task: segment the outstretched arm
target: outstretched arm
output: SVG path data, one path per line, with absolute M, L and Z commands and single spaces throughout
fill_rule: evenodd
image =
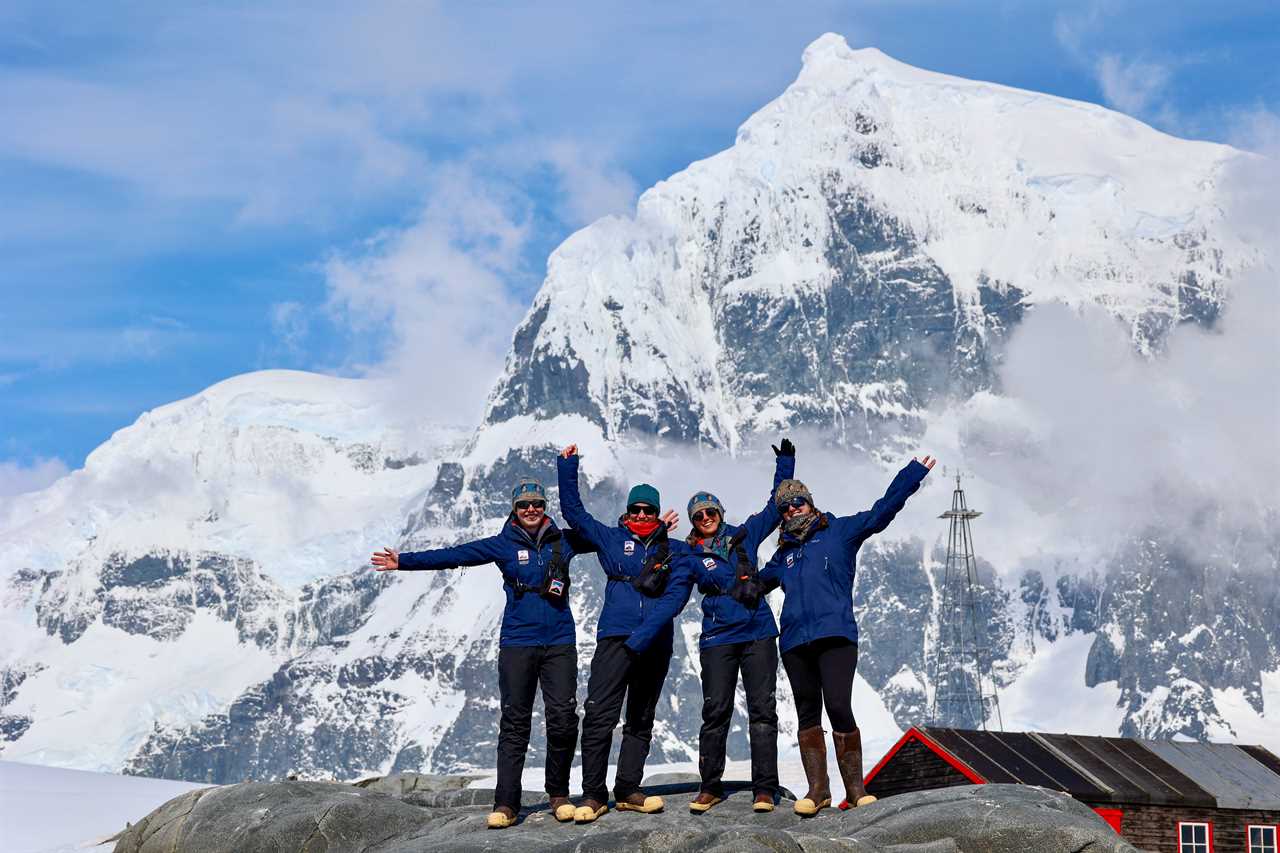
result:
M 451 547 L 415 552 L 398 553 L 389 548 L 374 554 L 371 561 L 376 571 L 398 570 L 407 571 L 441 569 L 480 565 L 495 562 L 503 556 L 502 536 L 493 536 Z
M 843 525 L 845 539 L 859 545 L 869 537 L 883 531 L 902 509 L 910 496 L 916 492 L 936 461 L 925 455 L 924 460 L 914 459 L 897 474 L 883 496 L 868 510 L 839 520 Z
M 580 457 L 577 452 L 577 445 L 569 445 L 557 459 L 557 472 L 560 506 L 565 522 L 581 537 L 591 543 L 593 552 L 606 547 L 611 529 L 594 518 L 586 509 L 582 502 L 579 488 L 578 473 Z
M 763 509 L 747 519 L 743 526 L 748 530 L 743 542 L 748 555 L 754 560 L 760 544 L 778 527 L 782 519 L 774 501 L 774 496 L 780 483 L 784 480 L 793 478 L 795 470 L 795 447 L 789 439 L 783 438 L 780 447 L 773 447 L 776 456 L 773 483 Z
M 672 557 L 671 576 L 662 595 L 644 608 L 644 615 L 641 623 L 631 634 L 625 644 L 627 648 L 636 653 L 642 653 L 649 647 L 656 636 L 663 629 L 679 614 L 689 600 L 694 580 L 693 572 L 689 563 L 694 557 L 685 555 Z

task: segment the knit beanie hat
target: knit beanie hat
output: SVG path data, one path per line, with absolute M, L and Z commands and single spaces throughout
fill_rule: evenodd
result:
M 660 508 L 661 504 L 658 490 L 651 485 L 643 483 L 632 487 L 628 495 L 627 502 L 628 507 L 638 503 L 642 504 L 646 504 L 655 508 Z
M 774 495 L 775 506 L 781 507 L 788 504 L 793 498 L 800 497 L 805 499 L 812 506 L 813 501 L 810 491 L 801 481 L 794 479 L 787 479 L 780 483 Z
M 709 509 L 713 509 L 719 513 L 723 519 L 724 513 L 724 509 L 722 504 L 718 498 L 714 494 L 707 492 L 697 492 L 690 499 L 687 506 L 687 515 L 691 521 L 694 515 L 701 510 Z
M 536 480 L 529 478 L 522 478 L 512 491 L 512 505 L 521 500 L 540 500 L 546 503 L 546 494 L 544 488 L 541 483 Z

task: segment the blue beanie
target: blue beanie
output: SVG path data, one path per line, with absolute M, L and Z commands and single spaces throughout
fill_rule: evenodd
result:
M 658 490 L 649 484 L 642 483 L 632 487 L 628 495 L 627 502 L 628 507 L 635 504 L 648 504 L 656 509 L 661 507 L 660 497 Z
M 546 493 L 541 483 L 536 480 L 528 478 L 525 478 L 520 480 L 512 491 L 512 502 L 513 506 L 517 501 L 524 500 L 540 500 L 546 503 Z
M 717 511 L 723 519 L 724 513 L 724 509 L 722 504 L 718 498 L 714 494 L 707 492 L 697 492 L 690 499 L 687 506 L 687 514 L 691 521 L 697 511 L 708 509 L 713 509 Z

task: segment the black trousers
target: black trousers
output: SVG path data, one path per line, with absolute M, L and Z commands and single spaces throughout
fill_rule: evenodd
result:
M 651 742 L 656 706 L 667 674 L 672 652 L 671 646 L 654 644 L 642 654 L 631 656 L 625 647 L 625 637 L 602 638 L 598 643 L 591 664 L 582 730 L 583 795 L 603 803 L 608 800 L 607 769 L 614 728 L 622 713 L 625 695 L 625 718 L 614 789 L 616 798 L 622 799 L 639 790 Z
M 782 661 L 792 688 L 798 715 L 798 723 L 801 730 L 821 725 L 821 714 L 824 704 L 834 731 L 848 733 L 856 727 L 851 701 L 852 687 L 857 664 L 858 645 L 843 637 L 827 637 L 791 649 L 782 653 Z
M 541 685 L 545 713 L 547 750 L 544 787 L 549 796 L 568 796 L 570 769 L 577 737 L 576 687 L 577 683 L 577 654 L 575 645 L 565 645 L 500 648 L 498 661 L 501 710 L 497 755 L 497 784 L 495 794 L 495 807 L 504 805 L 518 811 L 521 804 L 521 778 L 530 736 L 535 690 Z
M 699 767 L 702 791 L 723 798 L 722 775 L 725 767 L 727 737 L 734 708 L 737 683 L 740 673 L 746 695 L 751 759 L 752 786 L 755 793 L 774 794 L 778 786 L 777 749 L 776 675 L 778 662 L 776 638 L 714 646 L 700 650 L 703 696 L 702 723 L 699 740 Z

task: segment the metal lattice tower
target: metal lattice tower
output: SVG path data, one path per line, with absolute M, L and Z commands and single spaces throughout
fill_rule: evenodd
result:
M 979 587 L 970 522 L 983 513 L 968 508 L 958 472 L 951 509 L 938 517 L 950 520 L 950 528 L 937 640 L 930 675 L 933 693 L 929 708 L 928 723 L 937 726 L 987 730 L 987 719 L 994 719 L 999 729 L 1004 730 L 987 643 L 987 618 L 979 593 Z

